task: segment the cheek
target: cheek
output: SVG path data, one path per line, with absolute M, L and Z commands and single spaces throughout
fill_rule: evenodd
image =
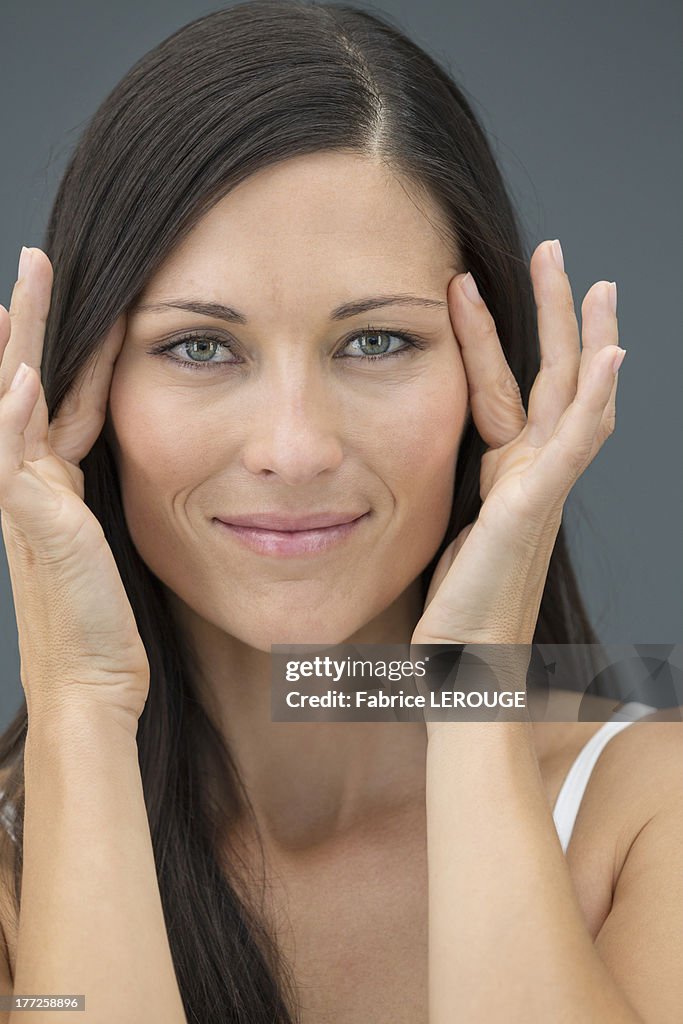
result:
M 431 523 L 436 531 L 447 525 L 451 507 L 457 455 L 468 409 L 468 397 L 465 383 L 454 373 L 406 394 L 399 415 L 395 416 L 390 427 L 392 462 L 390 476 L 398 504 L 409 510 L 411 522 L 416 518 L 421 519 L 423 529 Z
M 191 423 L 186 423 L 178 415 L 178 403 L 168 389 L 157 389 L 132 380 L 124 371 L 114 375 L 109 398 L 109 416 L 115 439 L 114 450 L 127 522 L 133 539 L 150 530 L 163 530 L 167 519 L 171 529 L 176 497 L 191 488 L 203 478 L 201 437 L 197 437 Z

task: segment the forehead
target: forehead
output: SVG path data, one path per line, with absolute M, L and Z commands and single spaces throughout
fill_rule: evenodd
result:
M 323 287 L 338 296 L 348 289 L 354 294 L 367 290 L 368 285 L 413 291 L 416 285 L 441 283 L 447 270 L 455 267 L 456 255 L 444 239 L 443 223 L 435 204 L 379 161 L 354 154 L 332 152 L 292 158 L 255 173 L 214 205 L 200 220 L 167 259 L 144 291 L 145 298 L 158 298 L 170 288 L 192 284 L 206 288 L 221 282 L 226 288 L 239 284 L 243 294 L 248 295 L 250 282 L 259 284 L 260 293 L 274 300 L 288 294 L 316 296 Z

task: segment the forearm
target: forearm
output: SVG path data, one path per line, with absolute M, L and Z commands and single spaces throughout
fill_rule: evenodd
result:
M 430 1024 L 486 1024 L 493 1020 L 517 1022 L 556 1020 L 575 1022 L 609 1020 L 611 1024 L 642 1024 L 602 962 L 583 919 L 544 790 L 528 723 L 459 722 L 439 726 L 430 736 L 427 755 L 427 833 L 428 837 Z
M 87 1018 L 105 1024 L 110 1022 L 184 1024 L 186 1020 L 173 966 L 160 897 L 133 730 L 100 709 L 90 706 L 30 717 L 25 750 L 25 795 L 24 850 L 17 960 L 14 984 L 14 994 L 85 994 Z M 60 1019 L 80 1021 L 81 1013 L 61 1012 Z M 34 1016 L 22 1011 L 16 1022 L 24 1024 Z

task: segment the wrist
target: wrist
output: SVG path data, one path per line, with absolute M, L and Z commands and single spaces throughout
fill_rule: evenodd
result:
M 105 705 L 101 700 L 79 697 L 68 701 L 61 699 L 51 704 L 32 705 L 28 715 L 28 724 L 25 749 L 25 757 L 27 764 L 37 757 L 42 768 L 47 761 L 75 757 L 78 761 L 91 756 L 100 760 L 101 753 L 107 749 L 135 750 L 137 757 L 137 717 L 125 708 Z

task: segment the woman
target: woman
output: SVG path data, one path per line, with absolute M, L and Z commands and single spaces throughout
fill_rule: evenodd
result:
M 4 736 L 5 882 L 6 992 L 81 993 L 98 1021 L 426 1021 L 672 1020 L 680 1009 L 681 744 L 673 723 L 623 729 L 599 759 L 565 860 L 551 809 L 574 758 L 600 727 L 585 723 L 272 723 L 269 704 L 272 643 L 594 643 L 569 562 L 561 522 L 564 499 L 614 427 L 618 346 L 613 288 L 599 281 L 583 300 L 582 351 L 559 244 L 545 241 L 532 255 L 530 280 L 513 210 L 484 136 L 460 91 L 431 58 L 380 18 L 347 7 L 257 0 L 202 18 L 171 36 L 134 67 L 100 108 L 78 146 L 59 190 L 43 248 L 24 251 L 10 310 L 2 313 L 0 506 L 17 615 L 26 706 Z M 637 757 L 649 766 L 643 780 L 626 770 Z M 330 519 L 356 522 L 331 536 Z M 13 390 L 20 362 L 32 367 Z M 536 355 L 536 310 L 543 370 Z

